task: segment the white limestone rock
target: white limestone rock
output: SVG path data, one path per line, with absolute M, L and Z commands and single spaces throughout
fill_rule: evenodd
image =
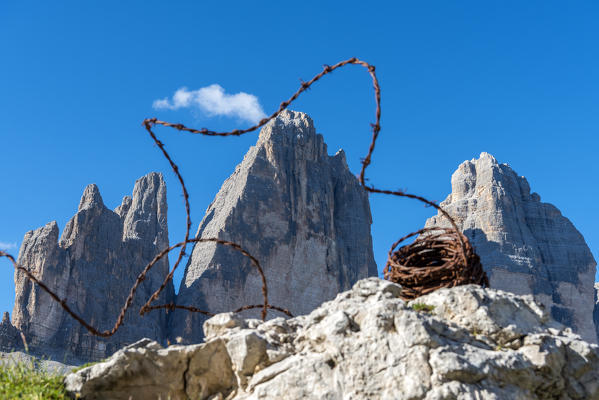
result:
M 167 399 L 207 398 L 213 393 L 227 393 L 234 387 L 235 383 L 230 360 L 222 340 L 215 340 L 205 344 L 186 346 L 174 346 L 163 348 L 156 342 L 149 339 L 143 339 L 118 351 L 109 359 L 68 375 L 65 380 L 66 389 L 84 399 L 134 400 Z
M 370 232 L 371 216 L 367 194 L 348 169 L 343 151 L 329 157 L 322 135 L 316 133 L 313 122 L 306 114 L 286 110 L 261 130 L 257 144 L 250 149 L 233 173 L 224 183 L 207 211 L 198 231 L 197 237 L 216 237 L 238 243 L 260 261 L 267 278 L 270 303 L 288 309 L 295 315 L 309 312 L 341 291 L 349 289 L 358 279 L 377 275 Z M 262 303 L 261 278 L 247 258 L 229 248 L 211 243 L 198 243 L 193 249 L 177 298 L 178 305 L 189 305 L 213 312 L 228 312 L 243 306 Z M 196 343 L 202 339 L 203 316 L 178 310 L 170 314 L 171 338 L 182 337 L 185 343 Z M 258 311 L 244 315 L 259 315 Z
M 206 322 L 207 342 L 198 345 L 161 347 L 156 342 L 146 341 L 120 351 L 108 360 L 68 376 L 65 381 L 72 396 L 81 395 L 83 399 L 109 398 L 114 399 L 188 399 L 331 399 L 399 399 L 422 400 L 460 399 L 544 399 L 599 399 L 599 347 L 584 341 L 570 330 L 552 319 L 548 313 L 529 296 L 520 296 L 507 292 L 470 285 L 440 290 L 407 303 L 399 298 L 400 286 L 375 278 L 358 281 L 351 290 L 344 292 L 307 315 L 286 320 L 277 318 L 264 322 L 257 320 L 241 320 L 231 314 L 218 315 Z M 430 311 L 418 311 L 424 303 Z
M 491 287 L 519 294 L 531 294 L 551 312 L 553 318 L 570 327 L 588 341 L 597 343 L 597 334 L 592 318 L 595 301 L 594 279 L 596 263 L 583 237 L 566 217 L 553 205 L 541 202 L 538 193 L 531 193 L 526 178 L 519 176 L 506 164 L 501 164 L 489 153 L 482 153 L 478 159 L 463 162 L 452 176 L 452 192 L 440 205 L 455 219 L 458 226 L 468 237 L 474 246 L 489 277 Z M 449 226 L 448 220 L 438 214 L 427 221 L 425 226 Z

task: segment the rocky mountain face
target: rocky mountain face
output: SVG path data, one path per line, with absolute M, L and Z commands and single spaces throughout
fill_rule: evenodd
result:
M 166 187 L 161 174 L 151 173 L 135 182 L 132 197 L 126 196 L 121 205 L 113 211 L 106 208 L 96 184 L 86 187 L 75 215 L 67 224 L 60 238 L 56 221 L 26 233 L 19 254 L 18 263 L 28 268 L 62 298 L 66 297 L 69 305 L 86 320 L 101 330 L 112 328 L 130 290 L 139 273 L 157 253 L 168 246 Z M 12 325 L 23 333 L 32 351 L 51 355 L 67 360 L 95 360 L 104 358 L 123 346 L 145 337 L 161 341 L 166 338 L 166 313 L 154 311 L 142 318 L 136 312 L 168 274 L 168 261 L 166 257 L 152 269 L 138 291 L 132 307 L 125 318 L 125 323 L 114 336 L 107 338 L 93 336 L 38 287 L 33 285 L 20 271 L 15 273 L 16 298 L 12 318 Z M 163 295 L 161 301 L 173 301 L 174 289 L 171 283 Z
M 440 205 L 455 219 L 458 226 L 471 240 L 489 277 L 491 287 L 519 294 L 531 294 L 550 311 L 553 318 L 571 328 L 589 342 L 597 343 L 597 334 L 592 317 L 596 298 L 594 284 L 596 263 L 584 239 L 569 220 L 553 205 L 541 202 L 539 194 L 530 192 L 530 186 L 525 178 L 516 174 L 507 164 L 499 164 L 495 158 L 487 153 L 481 153 L 480 158 L 463 162 L 452 176 L 452 192 Z M 443 216 L 438 215 L 426 221 L 426 226 L 450 226 Z M 599 311 L 595 312 L 599 320 Z
M 119 351 L 108 360 L 68 375 L 65 381 L 71 395 L 85 400 L 102 399 L 129 400 L 167 398 L 174 399 L 277 399 L 408 399 L 412 400 L 477 399 L 505 400 L 599 399 L 599 347 L 584 341 L 570 330 L 552 319 L 547 311 L 534 302 L 532 296 L 518 296 L 507 292 L 470 285 L 440 290 L 410 302 L 400 300 L 401 286 L 375 278 L 368 278 L 306 315 L 290 319 L 277 318 L 264 322 L 254 319 L 243 319 L 231 313 L 217 315 L 205 322 L 206 342 L 197 345 L 163 347 L 151 340 L 145 339 Z
M 286 110 L 261 130 L 257 144 L 250 149 L 233 173 L 224 183 L 206 213 L 198 229 L 197 237 L 217 237 L 238 243 L 259 260 L 266 274 L 270 303 L 288 309 L 296 315 L 309 312 L 326 300 L 330 300 L 339 292 L 347 289 L 359 279 L 377 274 L 370 233 L 371 217 L 367 195 L 348 169 L 343 151 L 339 151 L 333 156 L 329 156 L 322 136 L 316 133 L 313 122 L 306 114 Z M 177 299 L 179 305 L 190 305 L 214 312 L 230 311 L 245 305 L 262 303 L 261 278 L 246 258 L 229 248 L 211 243 L 199 243 L 194 248 L 187 266 Z M 203 316 L 182 311 L 170 313 L 171 338 L 181 337 L 187 343 L 197 343 L 203 337 L 202 330 Z
M 19 331 L 12 324 L 10 320 L 9 313 L 5 312 L 3 316 L 2 320 L 0 324 L 0 352 L 9 352 L 23 348 L 22 340 Z
M 262 129 L 256 146 L 251 148 L 233 174 L 224 184 L 207 211 L 198 231 L 199 237 L 217 237 L 239 243 L 260 261 L 267 277 L 270 303 L 288 309 L 295 314 L 307 313 L 364 277 L 376 275 L 370 231 L 371 217 L 367 195 L 349 170 L 343 151 L 329 157 L 326 145 L 307 115 L 291 111 L 286 111 Z M 17 262 L 28 268 L 88 321 L 101 330 L 111 329 L 133 283 L 142 269 L 157 253 L 168 246 L 166 187 L 161 175 L 152 173 L 136 181 L 132 197 L 126 196 L 114 212 L 106 208 L 97 187 L 91 184 L 85 189 L 76 214 L 68 223 L 60 237 L 56 222 L 26 233 Z M 186 342 L 199 342 L 203 336 L 201 315 L 178 311 L 167 315 L 155 311 L 141 318 L 136 311 L 160 284 L 168 269 L 168 261 L 165 257 L 151 271 L 139 289 L 124 324 L 114 336 L 106 339 L 92 336 L 43 291 L 32 285 L 19 271 L 15 274 L 16 298 L 12 322 L 5 318 L 0 327 L 0 351 L 22 348 L 21 331 L 31 350 L 70 362 L 99 360 L 144 336 L 162 342 L 180 337 Z M 262 303 L 261 278 L 246 258 L 229 248 L 208 244 L 198 244 L 193 249 L 176 302 L 216 312 L 229 311 L 244 305 Z M 158 302 L 165 303 L 176 301 L 172 283 Z

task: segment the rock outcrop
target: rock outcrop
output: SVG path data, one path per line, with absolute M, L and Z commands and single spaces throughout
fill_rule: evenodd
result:
M 24 365 L 33 369 L 47 372 L 51 374 L 66 375 L 76 368 L 75 366 L 67 365 L 57 361 L 47 359 L 46 357 L 39 358 L 31 355 L 31 354 L 21 351 L 0 352 L 0 366 L 13 366 L 17 365 L 22 366 Z
M 0 352 L 9 352 L 23 348 L 22 342 L 19 331 L 12 324 L 10 320 L 9 313 L 5 312 L 3 316 L 2 320 L 0 324 Z
M 401 399 L 420 400 L 455 399 L 507 399 L 524 400 L 547 399 L 599 399 L 599 347 L 586 342 L 556 321 L 529 296 L 518 296 L 507 292 L 470 285 L 440 290 L 407 303 L 399 298 L 401 286 L 375 278 L 368 278 L 355 284 L 352 290 L 340 294 L 332 301 L 325 303 L 308 315 L 286 320 L 279 318 L 267 321 L 245 320 L 231 313 L 217 315 L 205 322 L 206 342 L 201 344 L 163 348 L 156 341 L 144 340 L 121 350 L 105 361 L 67 376 L 65 382 L 70 394 L 87 400 L 98 399 L 240 399 Z
M 17 262 L 27 268 L 52 289 L 86 320 L 101 330 L 112 328 L 129 292 L 139 273 L 157 253 L 168 246 L 166 187 L 161 174 L 151 173 L 136 181 L 132 197 L 127 196 L 114 212 L 106 208 L 96 185 L 90 185 L 85 189 L 76 214 L 67 224 L 59 241 L 59 230 L 55 221 L 25 235 Z M 152 269 L 138 290 L 132 307 L 126 316 L 125 323 L 114 336 L 107 338 L 93 336 L 82 326 L 67 314 L 50 296 L 34 285 L 19 270 L 15 274 L 16 299 L 11 323 L 23 333 L 31 351 L 48 355 L 60 361 L 85 361 L 102 359 L 124 346 L 145 337 L 165 341 L 167 321 L 165 312 L 153 312 L 142 318 L 137 311 L 168 274 L 168 261 L 166 257 Z M 169 285 L 160 301 L 173 301 L 174 287 Z
M 338 293 L 351 287 L 358 279 L 377 274 L 370 233 L 371 217 L 367 195 L 347 167 L 344 153 L 340 150 L 333 156 L 329 156 L 322 136 L 316 133 L 312 120 L 305 114 L 286 110 L 261 130 L 257 144 L 250 149 L 233 173 L 224 183 L 206 213 L 198 229 L 197 237 L 216 237 L 238 243 L 259 260 L 266 274 L 270 304 L 289 309 L 295 315 L 309 312 L 325 300 L 330 300 Z M 241 306 L 262 303 L 261 279 L 249 260 L 229 248 L 211 243 L 200 243 L 195 246 L 187 266 L 177 299 L 179 305 L 189 305 L 213 312 L 231 311 Z M 181 337 L 185 343 L 196 343 L 202 339 L 203 316 L 182 311 L 176 311 L 170 316 L 171 338 Z
M 541 202 L 539 194 L 530 192 L 530 186 L 525 178 L 516 174 L 507 164 L 499 164 L 495 158 L 487 153 L 481 153 L 480 158 L 463 162 L 452 176 L 452 193 L 440 204 L 455 220 L 461 230 L 467 235 L 474 246 L 490 279 L 491 287 L 519 294 L 531 294 L 550 311 L 554 319 L 570 327 L 587 341 L 597 342 L 597 335 L 592 316 L 596 298 L 594 284 L 596 263 L 584 239 L 569 220 L 553 205 Z M 450 226 L 445 218 L 438 215 L 426 221 L 426 226 Z

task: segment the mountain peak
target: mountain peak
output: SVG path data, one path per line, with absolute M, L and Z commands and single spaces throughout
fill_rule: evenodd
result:
M 488 153 L 481 153 L 481 158 L 463 162 L 451 177 L 452 193 L 440 204 L 455 220 L 458 226 L 469 238 L 474 246 L 489 277 L 491 287 L 513 292 L 517 294 L 531 294 L 549 310 L 554 318 L 570 327 L 588 341 L 597 342 L 597 337 L 592 319 L 595 300 L 595 291 L 593 287 L 596 263 L 582 236 L 568 219 L 553 205 L 541 202 L 538 193 L 531 193 L 526 177 L 520 176 L 507 164 L 499 164 L 495 158 Z M 449 226 L 448 221 L 439 214 L 427 220 L 426 226 Z
M 99 190 L 96 184 L 89 184 L 85 189 L 82 196 L 79 204 L 78 211 L 85 209 L 92 208 L 103 208 L 104 204 Z

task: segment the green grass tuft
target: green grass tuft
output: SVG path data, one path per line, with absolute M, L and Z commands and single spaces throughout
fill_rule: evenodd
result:
M 413 303 L 411 306 L 413 310 L 420 312 L 431 312 L 434 310 L 435 306 L 421 303 Z
M 0 365 L 0 399 L 47 400 L 64 400 L 69 399 L 66 392 L 63 382 L 64 377 L 60 374 L 48 372 L 37 368 L 35 363 L 31 361 L 29 362 L 21 362 L 14 364 L 4 365 Z

